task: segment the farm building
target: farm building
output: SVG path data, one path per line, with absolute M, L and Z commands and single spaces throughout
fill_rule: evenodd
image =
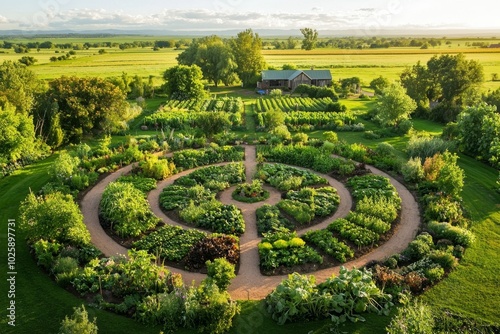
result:
M 500 48 L 500 44 L 491 44 L 490 43 L 489 48 Z
M 264 70 L 262 73 L 262 81 L 257 83 L 257 88 L 262 89 L 274 89 L 276 88 L 294 90 L 299 84 L 307 84 L 315 86 L 329 86 L 332 82 L 332 77 L 329 70 Z

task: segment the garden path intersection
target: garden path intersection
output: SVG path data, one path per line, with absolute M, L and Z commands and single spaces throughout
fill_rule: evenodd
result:
M 256 300 L 265 298 L 287 275 L 275 276 L 265 276 L 260 273 L 259 266 L 258 244 L 261 238 L 258 237 L 255 210 L 264 203 L 244 203 L 236 201 L 230 196 L 235 187 L 231 187 L 220 194 L 220 201 L 224 204 L 233 204 L 240 208 L 245 222 L 245 232 L 240 238 L 240 266 L 238 274 L 229 287 L 228 291 L 233 299 L 246 300 Z M 403 251 L 416 236 L 420 223 L 420 217 L 418 205 L 415 199 L 408 189 L 399 182 L 387 174 L 371 166 L 366 167 L 374 174 L 387 177 L 397 190 L 402 202 L 400 222 L 389 240 L 369 253 L 343 264 L 346 268 L 360 267 L 373 260 L 383 260 L 392 255 Z M 128 250 L 108 236 L 100 224 L 98 215 L 100 202 L 105 188 L 110 183 L 132 170 L 133 165 L 129 165 L 109 175 L 92 188 L 83 198 L 81 204 L 81 209 L 84 216 L 84 221 L 91 235 L 92 243 L 107 256 L 112 256 L 120 254 L 126 255 Z M 340 182 L 327 175 L 316 173 L 326 179 L 331 186 L 337 189 L 337 193 L 340 197 L 340 204 L 334 215 L 315 225 L 301 231 L 301 233 L 313 230 L 326 228 L 334 219 L 344 217 L 348 214 L 352 206 L 352 200 L 349 190 Z M 157 188 L 149 193 L 148 200 L 155 215 L 162 219 L 164 223 L 184 227 L 186 226 L 172 220 L 164 214 L 160 207 L 159 196 L 163 188 L 171 184 L 178 178 L 193 172 L 193 168 L 177 174 L 159 183 Z M 247 180 L 251 180 L 257 170 L 256 147 L 251 145 L 245 145 L 245 164 Z M 314 271 L 317 283 L 323 282 L 333 274 L 338 274 L 340 266 Z M 184 282 L 189 283 L 193 281 L 199 282 L 207 276 L 203 274 L 190 272 L 175 268 L 170 269 L 183 275 Z M 271 193 L 265 204 L 276 204 L 281 198 L 280 193 L 273 188 L 265 187 Z

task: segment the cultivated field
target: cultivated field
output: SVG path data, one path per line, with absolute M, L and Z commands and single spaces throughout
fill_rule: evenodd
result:
M 500 81 L 494 82 L 490 80 L 493 73 L 500 74 L 500 48 L 465 47 L 466 42 L 482 41 L 492 43 L 496 40 L 470 39 L 451 40 L 452 44 L 422 49 L 415 47 L 394 47 L 386 49 L 371 49 L 355 50 L 322 48 L 306 51 L 298 49 L 290 50 L 281 50 L 263 49 L 263 55 L 268 65 L 277 68 L 285 64 L 294 64 L 300 68 L 307 69 L 313 67 L 318 69 L 327 68 L 331 70 L 334 79 L 339 79 L 356 76 L 360 77 L 364 85 L 368 85 L 371 80 L 381 75 L 392 80 L 397 79 L 405 67 L 414 65 L 419 61 L 425 64 L 433 55 L 448 53 L 453 54 L 464 53 L 468 59 L 475 59 L 483 65 L 485 76 L 484 90 L 500 88 Z M 176 57 L 183 51 L 170 48 L 153 51 L 151 47 L 126 49 L 121 51 L 117 46 L 112 48 L 104 48 L 106 54 L 99 54 L 100 48 L 91 48 L 87 50 L 77 50 L 74 59 L 55 62 L 50 62 L 51 57 L 64 54 L 70 50 L 33 50 L 27 54 L 18 54 L 11 50 L 5 50 L 0 55 L 0 61 L 7 60 L 16 60 L 25 55 L 35 57 L 38 61 L 31 69 L 42 79 L 52 79 L 64 75 L 109 77 L 110 76 L 119 76 L 124 72 L 131 76 L 138 75 L 147 79 L 151 74 L 159 82 L 164 71 L 168 68 L 177 64 Z M 55 43 L 67 43 L 102 42 L 109 41 L 117 43 L 171 39 L 170 37 L 132 36 L 124 37 L 82 38 L 50 38 L 30 40 L 35 41 L 51 40 Z M 28 40 L 8 40 L 12 42 Z

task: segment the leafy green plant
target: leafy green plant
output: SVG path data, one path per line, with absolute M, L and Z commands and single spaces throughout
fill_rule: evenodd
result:
M 122 176 L 117 179 L 116 182 L 131 183 L 134 187 L 138 189 L 146 195 L 149 192 L 154 189 L 156 189 L 156 180 L 152 178 L 147 178 L 135 175 L 129 175 L 127 176 Z
M 299 224 L 303 225 L 311 222 L 314 217 L 314 212 L 308 204 L 293 200 L 288 200 L 287 199 L 280 201 L 277 205 L 277 207 L 282 210 L 286 213 L 294 218 Z
M 231 282 L 232 279 L 236 277 L 235 272 L 235 266 L 229 262 L 224 258 L 219 258 L 212 261 L 208 260 L 206 263 L 208 278 L 212 279 L 218 287 L 220 291 L 226 291 Z
M 242 184 L 238 185 L 232 194 L 233 199 L 243 202 L 249 203 L 253 203 L 265 200 L 269 197 L 269 192 L 263 189 L 261 180 L 254 179 L 251 184 Z
M 277 206 L 273 206 L 265 204 L 256 210 L 257 224 L 258 233 L 262 235 L 263 234 L 283 227 L 288 229 L 292 229 L 295 225 L 283 216 Z
M 61 326 L 58 333 L 61 334 L 97 334 L 98 330 L 96 323 L 96 318 L 92 321 L 89 320 L 87 312 L 84 305 L 74 308 L 74 312 L 71 317 L 65 317 L 61 323 Z
M 265 233 L 261 243 L 258 245 L 260 261 L 260 265 L 263 270 L 272 270 L 277 268 L 280 266 L 291 267 L 306 263 L 322 263 L 323 259 L 314 249 L 297 240 L 298 238 L 296 232 L 291 232 L 285 228 L 280 228 L 273 232 Z
M 160 159 L 155 155 L 147 157 L 145 161 L 140 164 L 140 167 L 144 176 L 158 180 L 162 180 L 174 174 L 175 170 L 175 166 L 173 162 L 171 162 L 166 159 Z
M 415 300 L 412 300 L 398 309 L 396 314 L 389 325 L 386 329 L 388 334 L 399 334 L 414 333 L 429 334 L 434 333 L 433 327 L 434 325 L 434 320 L 432 312 L 429 306 Z
M 308 231 L 303 237 L 307 242 L 313 244 L 327 254 L 332 256 L 340 262 L 342 263 L 346 262 L 348 258 L 351 258 L 355 255 L 352 249 L 344 243 L 335 238 L 329 230 L 325 230 Z
M 121 236 L 138 236 L 142 233 L 155 227 L 159 222 L 159 218 L 155 217 L 150 208 L 149 205 L 142 192 L 129 183 L 113 182 L 108 185 L 104 191 L 100 205 L 100 214 L 104 221 L 109 224 L 110 228 L 115 231 Z

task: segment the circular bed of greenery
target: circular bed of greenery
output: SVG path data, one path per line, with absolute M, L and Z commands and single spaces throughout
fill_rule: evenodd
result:
M 268 191 L 263 188 L 263 182 L 259 180 L 253 180 L 251 184 L 246 183 L 238 185 L 232 194 L 232 198 L 237 201 L 247 203 L 254 203 L 266 200 L 268 199 L 270 195 Z

